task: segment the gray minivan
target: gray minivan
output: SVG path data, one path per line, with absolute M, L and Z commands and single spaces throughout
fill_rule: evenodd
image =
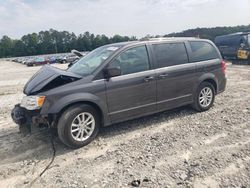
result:
M 209 109 L 213 104 L 215 95 L 225 90 L 226 83 L 225 72 L 225 64 L 217 48 L 211 41 L 207 40 L 191 38 L 163 38 L 146 41 L 136 41 L 111 44 L 100 47 L 94 50 L 81 59 L 66 70 L 62 70 L 48 65 L 43 66 L 27 83 L 24 88 L 24 93 L 27 95 L 22 99 L 21 103 L 16 105 L 12 112 L 12 118 L 19 125 L 20 129 L 26 128 L 31 129 L 32 126 L 46 126 L 57 129 L 58 135 L 61 141 L 68 146 L 75 148 L 81 147 L 91 142 L 96 136 L 101 127 L 151 114 L 185 105 L 191 105 L 198 111 L 204 111 Z

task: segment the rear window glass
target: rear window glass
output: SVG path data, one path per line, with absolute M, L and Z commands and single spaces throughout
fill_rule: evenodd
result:
M 188 59 L 185 46 L 184 43 L 164 43 L 160 44 L 154 44 L 153 47 L 157 63 L 159 68 L 164 67 L 188 63 Z
M 216 50 L 210 43 L 197 41 L 192 41 L 194 42 L 188 42 L 190 43 L 191 51 L 191 55 L 190 59 L 192 62 L 203 61 L 208 60 L 215 59 L 219 58 L 218 52 Z

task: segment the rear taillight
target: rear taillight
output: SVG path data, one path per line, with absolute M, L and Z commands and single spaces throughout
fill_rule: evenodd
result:
M 226 64 L 224 60 L 221 61 L 221 66 L 223 74 L 225 74 L 226 68 Z

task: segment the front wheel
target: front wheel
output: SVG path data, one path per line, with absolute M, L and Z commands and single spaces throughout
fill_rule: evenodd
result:
M 199 86 L 195 95 L 193 106 L 194 109 L 201 112 L 210 109 L 214 102 L 215 96 L 215 91 L 214 87 L 211 83 L 207 82 L 202 82 Z
M 68 146 L 72 148 L 77 148 L 82 147 L 90 143 L 97 135 L 99 131 L 100 125 L 100 119 L 99 115 L 95 109 L 91 106 L 87 105 L 75 105 L 66 110 L 61 116 L 58 123 L 58 135 L 61 141 Z

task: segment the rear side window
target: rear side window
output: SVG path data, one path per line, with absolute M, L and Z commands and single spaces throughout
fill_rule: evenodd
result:
M 186 51 L 186 49 L 184 43 L 163 43 L 161 44 L 153 44 L 153 48 L 158 66 L 159 68 L 164 67 L 188 63 L 188 57 Z
M 191 50 L 191 54 L 190 59 L 192 62 L 203 61 L 208 60 L 215 59 L 219 58 L 219 56 L 215 48 L 210 43 L 198 41 L 193 41 L 188 43 L 190 43 Z

